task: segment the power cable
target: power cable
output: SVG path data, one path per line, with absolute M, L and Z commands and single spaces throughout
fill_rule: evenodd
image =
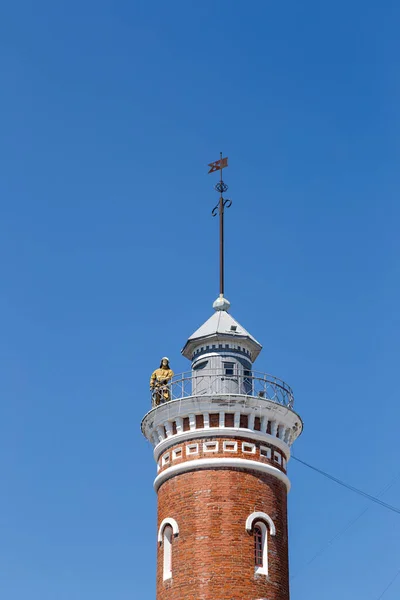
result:
M 354 518 L 350 521 L 340 530 L 331 538 L 330 538 L 326 544 L 319 549 L 303 567 L 303 570 L 313 562 L 317 558 L 321 555 L 338 539 L 345 533 L 368 511 L 370 507 L 367 507 Z M 400 477 L 400 471 L 377 495 L 378 498 L 385 494 L 396 482 Z M 297 573 L 291 577 L 292 581 L 298 577 L 301 573 Z M 295 457 L 292 455 L 293 459 Z
M 377 599 L 377 600 L 381 600 L 385 594 L 393 584 L 397 578 L 400 574 L 400 569 L 399 569 L 394 577 L 387 586 L 381 594 Z
M 294 456 L 292 456 L 293 459 L 314 471 L 333 481 L 349 490 L 374 502 L 385 508 L 398 514 L 400 514 L 400 509 L 392 505 L 386 503 L 382 501 L 377 497 L 369 494 L 355 487 L 350 485 L 320 469 L 319 469 L 300 459 Z
M 376 497 L 366 493 L 348 484 L 320 469 L 311 465 L 292 455 L 293 459 L 307 467 L 317 472 L 344 487 L 370 500 L 387 509 L 400 514 L 400 509 L 379 500 L 379 496 L 381 496 L 389 490 L 400 477 L 400 473 L 397 474 L 392 480 Z M 328 541 L 328 543 L 323 547 L 307 562 L 305 566 L 310 564 L 319 556 L 337 539 L 362 517 L 369 509 L 368 507 L 345 526 L 345 528 L 340 531 Z M 394 583 L 400 574 L 400 568 L 395 575 L 376 600 L 381 600 Z M 296 574 L 292 579 L 298 576 Z

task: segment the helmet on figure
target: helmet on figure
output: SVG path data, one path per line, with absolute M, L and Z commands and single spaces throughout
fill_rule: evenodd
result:
M 163 357 L 161 360 L 160 367 L 161 369 L 164 365 L 164 363 L 166 363 L 165 365 L 168 369 L 169 367 L 169 358 L 167 357 Z

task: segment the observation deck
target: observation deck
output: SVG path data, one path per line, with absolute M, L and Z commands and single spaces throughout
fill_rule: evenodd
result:
M 241 373 L 227 373 L 227 369 L 204 369 L 196 371 L 191 371 L 175 375 L 166 385 L 162 386 L 151 392 L 151 404 L 153 408 L 165 402 L 197 396 L 224 396 L 229 395 L 254 397 L 260 400 L 265 400 L 279 404 L 293 410 L 294 402 L 293 390 L 282 380 L 272 375 L 254 371 L 245 371 Z
M 271 375 L 244 369 L 239 372 L 234 368 L 231 373 L 226 367 L 222 369 L 200 369 L 176 375 L 169 382 L 156 388 L 151 394 L 151 409 L 144 417 L 142 423 L 142 432 L 153 445 L 157 455 L 166 447 L 184 439 L 212 436 L 230 436 L 268 441 L 281 448 L 287 457 L 290 453 L 289 448 L 295 439 L 301 434 L 303 426 L 300 416 L 293 410 L 294 398 L 292 389 L 282 380 Z

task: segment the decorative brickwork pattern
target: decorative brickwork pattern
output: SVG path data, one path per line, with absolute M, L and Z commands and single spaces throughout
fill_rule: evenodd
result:
M 161 454 L 158 461 L 158 472 L 162 472 L 173 464 L 177 464 L 181 462 L 211 457 L 220 458 L 228 456 L 242 458 L 250 460 L 259 460 L 260 462 L 270 464 L 286 473 L 286 457 L 281 450 L 273 446 L 251 440 L 239 439 L 228 437 L 217 437 L 210 437 L 192 440 L 189 442 L 177 444 L 168 448 L 168 450 Z M 206 447 L 207 443 L 210 446 L 215 443 L 217 450 L 213 451 L 210 447 Z M 178 456 L 174 455 L 174 451 L 182 449 Z M 230 443 L 233 444 L 235 449 L 230 448 L 225 445 Z M 254 447 L 254 454 L 250 449 Z

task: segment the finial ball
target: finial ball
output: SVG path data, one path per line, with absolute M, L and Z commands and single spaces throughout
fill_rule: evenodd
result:
M 230 307 L 230 303 L 227 299 L 222 296 L 221 296 L 217 298 L 213 304 L 213 308 L 217 311 L 228 311 Z

